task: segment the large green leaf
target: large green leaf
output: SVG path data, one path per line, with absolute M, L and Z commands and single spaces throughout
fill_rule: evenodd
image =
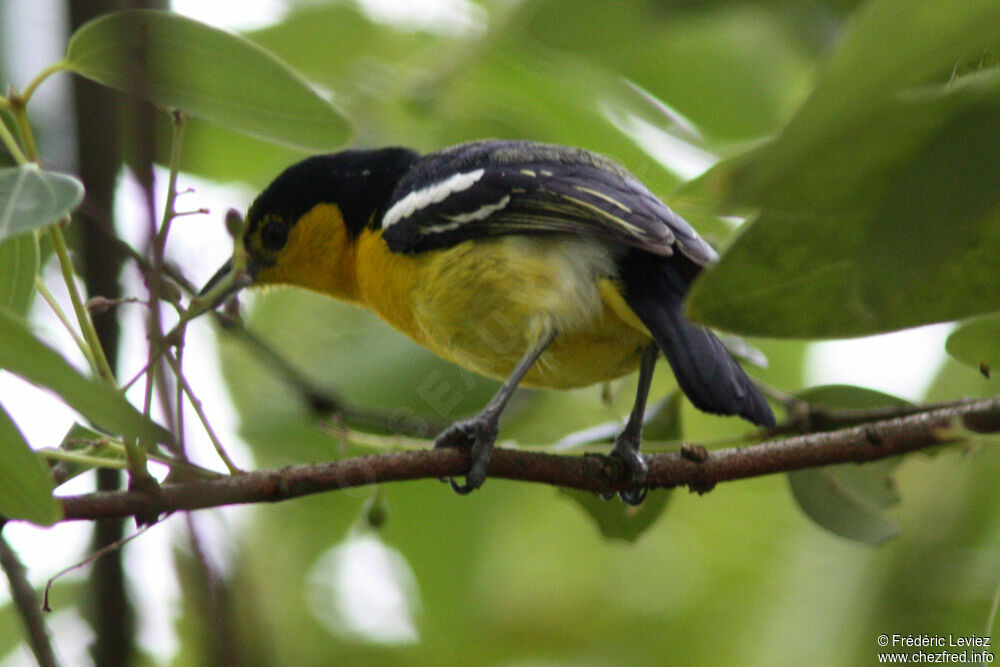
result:
M 74 210 L 82 200 L 84 193 L 83 185 L 73 177 L 44 170 L 34 164 L 26 164 L 17 167 L 0 169 L 0 241 L 48 225 Z
M 78 29 L 69 42 L 66 59 L 69 68 L 81 75 L 148 100 L 163 107 L 174 108 L 244 133 L 308 149 L 327 150 L 343 144 L 350 136 L 349 123 L 341 113 L 286 64 L 246 39 L 175 14 L 151 10 L 128 10 L 99 17 Z
M 35 291 L 35 279 L 39 269 L 40 261 L 39 245 L 36 236 L 32 234 L 21 234 L 0 243 L 0 305 L 15 314 L 22 316 L 26 315 L 31 305 Z
M 991 314 L 964 322 L 961 326 L 951 333 L 946 342 L 946 349 L 949 354 L 961 362 L 978 369 L 988 376 L 993 371 L 1000 371 L 1000 314 Z
M 54 484 L 46 466 L 39 456 L 33 452 L 5 410 L 0 405 L 0 516 L 9 519 L 20 519 L 43 525 L 50 525 L 62 519 L 61 505 L 52 495 Z
M 760 216 L 693 290 L 689 311 L 701 321 L 742 333 L 773 336 L 836 337 L 863 335 L 959 318 L 1000 308 L 1000 69 L 961 66 L 1000 43 L 1000 4 L 967 0 L 946 5 L 932 1 L 879 0 L 868 5 L 849 30 L 813 95 L 772 144 L 726 166 L 732 170 L 706 184 L 723 187 L 733 202 L 760 208 Z
M 850 154 L 850 147 L 835 143 L 851 136 L 867 119 L 876 118 L 903 96 L 934 82 L 953 84 L 962 63 L 977 63 L 1000 43 L 1000 5 L 990 0 L 954 0 L 946 4 L 935 0 L 873 0 L 855 15 L 831 59 L 826 71 L 808 100 L 786 126 L 767 153 L 747 174 L 743 190 L 746 196 L 772 202 L 787 202 L 801 196 L 835 202 L 835 198 L 822 192 L 789 190 L 789 185 L 800 186 L 824 176 L 824 159 L 831 147 Z M 855 179 L 861 183 L 865 176 L 857 175 Z M 890 145 L 900 137 L 890 137 Z
M 23 320 L 0 307 L 0 367 L 19 376 L 32 383 L 53 391 L 72 408 L 103 429 L 127 436 L 146 438 L 159 442 L 169 441 L 171 437 L 169 433 L 136 410 L 118 391 L 99 381 L 83 376 L 56 352 L 34 337 Z

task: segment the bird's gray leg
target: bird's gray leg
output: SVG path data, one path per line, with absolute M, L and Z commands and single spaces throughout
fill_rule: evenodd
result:
M 521 359 L 505 382 L 480 413 L 473 418 L 456 422 L 439 435 L 435 442 L 435 447 L 459 447 L 471 444 L 470 456 L 471 462 L 464 486 L 451 479 L 451 484 L 454 490 L 461 494 L 465 494 L 481 486 L 485 480 L 487 470 L 498 433 L 500 415 L 513 392 L 532 366 L 553 341 L 556 335 L 553 331 L 545 337 Z
M 610 455 L 619 457 L 630 471 L 629 487 L 621 491 L 619 495 L 625 503 L 635 505 L 641 503 L 647 492 L 645 484 L 648 473 L 648 466 L 639 450 L 641 442 L 643 423 L 647 400 L 659 351 L 654 342 L 644 351 L 640 364 L 638 384 L 635 402 L 625 427 L 616 439 Z

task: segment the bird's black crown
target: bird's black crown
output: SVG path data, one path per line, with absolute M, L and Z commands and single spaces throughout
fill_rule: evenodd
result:
M 381 216 L 399 180 L 419 157 L 417 153 L 405 148 L 394 147 L 374 150 L 350 150 L 308 158 L 286 169 L 258 196 L 248 211 L 246 235 L 252 235 L 265 219 L 278 219 L 289 228 L 302 216 L 320 203 L 332 203 L 339 207 L 349 234 L 357 237 L 374 214 L 376 220 Z

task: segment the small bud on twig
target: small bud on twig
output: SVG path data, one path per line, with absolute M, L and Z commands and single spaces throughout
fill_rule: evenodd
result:
M 226 229 L 232 238 L 237 239 L 241 238 L 243 234 L 244 224 L 244 220 L 242 214 L 235 209 L 230 208 L 226 213 L 225 218 Z
M 109 299 L 102 296 L 95 296 L 86 301 L 86 307 L 88 311 L 95 315 L 101 315 L 118 306 L 125 303 L 141 303 L 140 299 L 132 298 Z

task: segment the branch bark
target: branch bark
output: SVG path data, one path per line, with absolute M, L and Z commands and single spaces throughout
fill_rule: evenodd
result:
M 771 440 L 755 445 L 710 451 L 698 446 L 684 446 L 680 451 L 647 455 L 651 488 L 686 486 L 700 494 L 711 489 L 716 483 L 832 464 L 873 461 L 933 446 L 961 441 L 972 433 L 994 433 L 1000 431 L 1000 397 L 978 400 L 845 429 Z M 101 492 L 62 498 L 66 520 L 91 520 L 148 513 L 160 514 L 228 505 L 280 501 L 315 493 L 388 482 L 461 476 L 468 467 L 468 453 L 458 449 L 430 449 L 366 456 L 319 464 L 297 465 L 205 480 L 163 485 L 158 495 L 140 491 Z M 561 455 L 497 448 L 489 468 L 489 477 L 547 484 L 607 494 L 623 489 L 627 472 L 617 459 L 594 454 L 579 456 Z

